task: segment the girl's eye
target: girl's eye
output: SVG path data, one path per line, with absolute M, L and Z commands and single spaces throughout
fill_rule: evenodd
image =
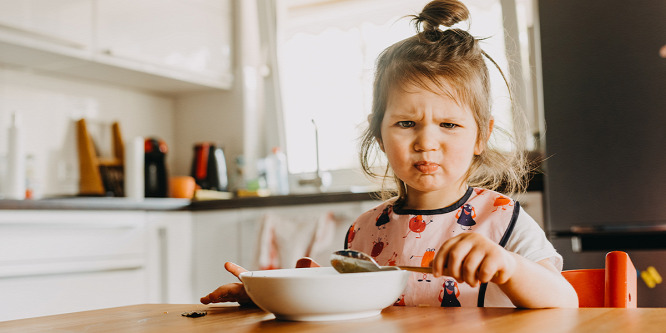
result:
M 412 121 L 400 121 L 396 124 L 400 127 L 405 128 L 414 127 L 415 125 L 416 124 Z
M 458 127 L 458 125 L 453 123 L 441 123 L 440 126 L 441 127 L 449 129 L 452 129 Z

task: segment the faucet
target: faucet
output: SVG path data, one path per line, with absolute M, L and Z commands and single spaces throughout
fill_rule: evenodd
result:
M 310 185 L 316 187 L 321 193 L 330 185 L 331 181 L 331 177 L 330 173 L 321 171 L 320 168 L 319 150 L 318 129 L 317 125 L 314 119 L 310 119 L 314 127 L 315 139 L 316 165 L 316 173 L 314 178 L 303 178 L 298 181 L 300 186 Z

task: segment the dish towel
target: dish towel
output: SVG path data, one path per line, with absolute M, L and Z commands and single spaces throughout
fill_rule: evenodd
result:
M 327 265 L 336 234 L 337 221 L 333 213 L 327 212 L 319 215 L 291 217 L 287 217 L 274 214 L 265 214 L 262 219 L 261 231 L 259 235 L 258 266 L 260 270 L 284 268 L 293 268 L 297 260 L 303 257 L 310 257 L 316 260 L 319 259 L 319 264 Z

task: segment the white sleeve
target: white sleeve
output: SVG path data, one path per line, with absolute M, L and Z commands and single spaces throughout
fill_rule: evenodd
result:
M 514 252 L 522 256 L 531 261 L 536 262 L 545 259 L 549 259 L 556 269 L 561 271 L 563 266 L 563 261 L 562 257 L 548 240 L 543 230 L 533 218 L 521 207 L 512 233 L 505 247 L 509 251 Z

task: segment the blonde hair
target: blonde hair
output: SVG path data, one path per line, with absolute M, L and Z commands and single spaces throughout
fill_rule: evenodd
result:
M 468 19 L 469 12 L 465 5 L 456 0 L 436 0 L 427 4 L 419 15 L 412 18 L 417 34 L 396 43 L 384 50 L 377 59 L 373 96 L 372 112 L 369 118 L 369 125 L 362 137 L 360 154 L 363 171 L 367 175 L 385 180 L 381 198 L 386 199 L 397 194 L 399 201 L 406 197 L 405 185 L 387 166 L 382 175 L 373 171 L 373 163 L 380 152 L 378 143 L 381 139 L 381 126 L 390 90 L 413 84 L 432 91 L 431 84 L 442 89 L 441 79 L 447 81 L 453 89 L 452 95 L 471 108 L 477 125 L 477 140 L 484 144 L 485 148 L 481 154 L 475 155 L 467 174 L 468 186 L 481 187 L 506 193 L 519 193 L 526 189 L 526 177 L 530 169 L 525 156 L 525 138 L 521 135 L 526 125 L 520 112 L 514 108 L 514 116 L 517 120 L 514 132 L 520 134 L 515 136 L 495 126 L 492 136 L 505 135 L 515 148 L 511 151 L 504 152 L 489 144 L 489 128 L 492 117 L 491 111 L 492 101 L 489 74 L 484 60 L 485 56 L 498 68 L 510 91 L 509 84 L 500 68 L 491 57 L 482 50 L 477 39 L 466 31 L 459 29 L 450 29 L 440 30 L 440 26 L 450 27 L 459 22 Z M 393 190 L 387 189 L 385 181 L 389 179 L 393 179 L 397 188 Z

